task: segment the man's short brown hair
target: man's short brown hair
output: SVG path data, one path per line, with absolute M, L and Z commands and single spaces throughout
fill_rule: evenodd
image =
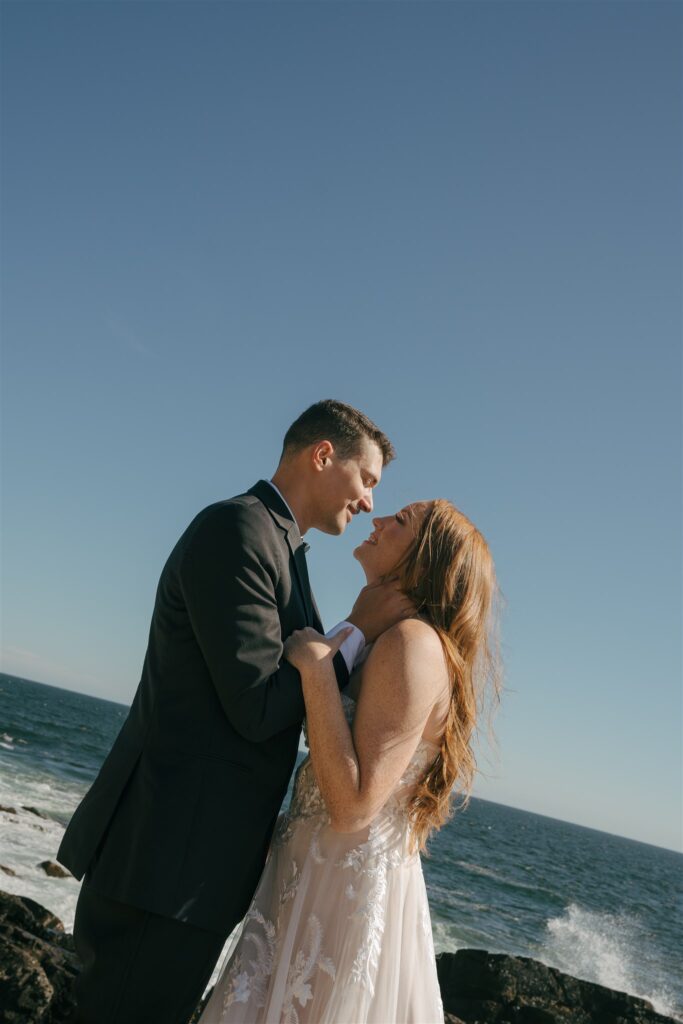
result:
M 395 450 L 386 435 L 364 414 L 350 405 L 335 400 L 329 399 L 317 402 L 310 406 L 291 424 L 284 438 L 281 459 L 321 440 L 328 440 L 333 444 L 337 456 L 343 460 L 356 457 L 360 453 L 362 439 L 366 438 L 375 443 L 380 448 L 384 467 L 395 457 Z

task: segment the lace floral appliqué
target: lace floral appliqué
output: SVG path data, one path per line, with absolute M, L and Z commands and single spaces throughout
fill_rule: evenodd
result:
M 323 929 L 317 916 L 311 915 L 308 920 L 306 948 L 298 950 L 289 970 L 283 1008 L 282 1024 L 299 1024 L 299 1016 L 294 1004 L 295 999 L 302 1008 L 314 996 L 310 982 L 316 970 L 321 970 L 334 980 L 336 973 L 334 964 L 322 951 Z
M 245 921 L 245 930 L 242 937 L 245 944 L 249 942 L 255 947 L 256 959 L 250 960 L 251 974 L 245 970 L 244 955 L 241 953 L 236 956 L 226 979 L 227 988 L 224 998 L 224 1008 L 235 1002 L 246 1002 L 252 999 L 255 1007 L 264 1006 L 268 981 L 272 972 L 276 947 L 276 931 L 272 922 L 266 920 L 261 912 L 254 908 L 248 912 Z M 262 930 L 262 934 L 251 926 L 253 921 Z

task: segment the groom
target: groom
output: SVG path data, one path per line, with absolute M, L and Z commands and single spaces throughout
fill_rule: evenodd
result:
M 186 1024 L 201 996 L 227 937 L 246 912 L 263 867 L 275 822 L 295 763 L 304 706 L 299 673 L 282 656 L 284 639 L 306 625 L 323 630 L 308 578 L 303 535 L 311 528 L 339 536 L 356 513 L 372 511 L 372 490 L 395 453 L 389 440 L 363 413 L 338 401 L 326 400 L 309 407 L 287 430 L 279 465 L 272 481 L 261 480 L 244 494 L 208 506 L 193 519 L 172 550 L 159 581 L 141 678 L 130 712 L 98 776 L 71 819 L 56 857 L 82 882 L 73 935 L 84 968 L 77 984 L 78 1024 Z M 362 590 L 345 624 L 356 627 L 333 659 L 340 689 L 347 683 L 358 650 L 408 612 L 393 583 Z

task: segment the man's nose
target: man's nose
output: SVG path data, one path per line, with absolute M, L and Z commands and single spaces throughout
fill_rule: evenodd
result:
M 372 496 L 371 492 L 367 492 L 367 494 L 362 497 L 359 502 L 359 508 L 368 513 L 372 512 L 373 508 Z

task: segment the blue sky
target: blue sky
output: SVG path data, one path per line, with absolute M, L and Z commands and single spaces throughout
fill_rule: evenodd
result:
M 398 453 L 375 494 L 382 515 L 413 499 L 448 496 L 476 522 L 491 544 L 507 606 L 502 624 L 507 692 L 496 720 L 497 751 L 482 737 L 474 795 L 672 848 L 682 848 L 680 584 L 681 406 L 681 7 L 673 3 L 36 2 L 3 4 L 2 253 L 2 439 L 3 671 L 129 703 L 138 683 L 158 575 L 175 541 L 197 510 L 273 474 L 286 426 L 312 401 L 331 396 L 361 407 L 391 436 Z M 350 552 L 372 528 L 365 516 L 338 539 L 310 532 L 310 574 L 327 626 L 344 617 L 364 579 Z

